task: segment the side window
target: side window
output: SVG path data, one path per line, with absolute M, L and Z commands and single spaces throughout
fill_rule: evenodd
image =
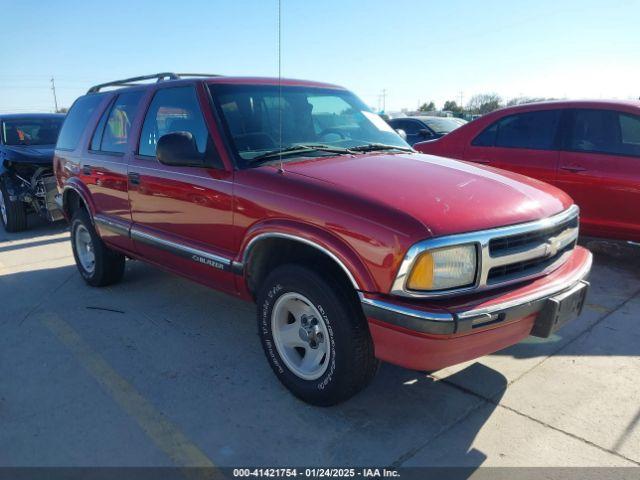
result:
M 574 113 L 569 144 L 569 149 L 575 151 L 631 156 L 640 156 L 640 117 L 630 114 L 608 110 L 582 109 L 576 109 Z
M 569 143 L 569 149 L 575 151 L 580 151 L 602 153 L 612 153 L 617 142 L 615 132 L 617 125 L 617 114 L 612 111 L 604 110 L 574 109 L 573 121 Z
M 423 125 L 418 122 L 409 120 L 402 122 L 404 128 L 403 129 L 407 135 L 417 135 L 420 131 L 421 130 L 425 128 Z
M 104 98 L 104 95 L 87 95 L 80 98 L 74 103 L 66 117 L 60 132 L 56 146 L 56 148 L 64 150 L 74 150 L 77 146 L 84 130 L 88 122 L 95 110 Z
M 100 146 L 100 150 L 104 152 L 125 153 L 127 146 L 132 123 L 134 117 L 143 92 L 139 91 L 123 93 L 119 95 L 114 103 L 107 120 L 102 133 L 102 140 Z
M 547 150 L 551 150 L 555 148 L 555 138 L 560 115 L 559 110 L 543 110 L 545 111 L 530 112 L 509 116 L 499 121 L 496 135 L 495 146 L 501 147 L 512 148 Z
M 106 122 L 111 110 L 112 104 L 114 102 L 110 102 L 109 104 L 101 116 L 101 117 L 95 130 L 91 141 L 90 148 L 91 151 L 99 151 L 101 146 L 103 134 Z
M 474 138 L 471 144 L 474 146 L 488 147 L 492 147 L 495 145 L 495 141 L 498 128 L 498 122 L 496 122 L 483 130 L 483 131 Z
M 621 134 L 621 145 L 622 153 L 636 156 L 640 156 L 640 116 L 633 115 L 625 113 L 619 113 L 619 122 Z
M 142 127 L 138 154 L 144 156 L 155 157 L 157 141 L 162 136 L 169 133 L 183 131 L 189 132 L 193 135 L 199 152 L 205 155 L 209 142 L 209 134 L 201 111 L 198 102 L 195 90 L 191 85 L 186 87 L 171 87 L 158 90 L 150 105 Z

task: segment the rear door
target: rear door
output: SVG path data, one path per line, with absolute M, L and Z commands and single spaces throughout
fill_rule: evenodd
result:
M 629 112 L 599 109 L 572 109 L 570 114 L 567 132 L 560 158 L 558 178 L 558 186 L 567 192 L 581 208 L 581 225 L 584 233 L 600 236 L 640 241 L 640 115 Z
M 232 231 L 233 172 L 224 167 L 213 144 L 202 109 L 208 106 L 206 93 L 192 84 L 158 88 L 149 103 L 141 128 L 138 148 L 129 165 L 129 194 L 133 224 L 131 233 L 137 252 L 146 259 L 216 288 L 230 291 L 234 290 L 231 263 L 235 248 Z M 200 152 L 206 159 L 204 166 L 169 166 L 159 163 L 155 155 L 157 141 L 163 135 L 178 131 L 186 131 L 192 133 Z
M 91 137 L 87 152 L 83 159 L 81 170 L 83 180 L 90 192 L 95 206 L 95 220 L 102 236 L 106 241 L 127 250 L 133 249 L 128 233 L 131 223 L 128 194 L 127 175 L 127 163 L 131 150 L 130 145 L 132 125 L 143 95 L 143 90 L 133 90 L 114 95 L 102 114 Z
M 556 109 L 517 113 L 503 117 L 487 127 L 475 137 L 465 151 L 464 159 L 470 161 L 489 165 L 518 173 L 550 183 L 555 183 L 559 158 L 558 144 L 559 138 L 558 134 L 561 114 L 561 110 Z

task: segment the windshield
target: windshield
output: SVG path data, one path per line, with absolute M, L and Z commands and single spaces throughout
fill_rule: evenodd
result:
M 405 149 L 410 148 L 380 116 L 374 113 L 352 93 L 343 90 L 293 86 L 281 86 L 282 110 L 282 128 L 280 132 L 279 89 L 278 85 L 233 85 L 213 84 L 210 88 L 217 107 L 231 138 L 237 159 L 242 167 L 249 165 L 257 157 L 274 157 L 269 153 L 283 149 L 290 149 L 283 162 L 304 156 L 335 155 L 337 150 L 376 144 Z M 298 145 L 323 147 L 319 149 L 306 148 L 291 149 Z
M 462 125 L 458 119 L 443 117 L 439 118 L 433 118 L 423 119 L 423 122 L 430 128 L 434 131 L 439 134 L 445 134 L 450 132 L 458 128 Z
M 34 118 L 27 118 L 23 119 L 12 119 L 4 120 L 2 124 L 2 139 L 4 144 L 9 146 L 28 145 L 55 145 L 62 122 L 64 118 L 44 118 L 40 119 Z

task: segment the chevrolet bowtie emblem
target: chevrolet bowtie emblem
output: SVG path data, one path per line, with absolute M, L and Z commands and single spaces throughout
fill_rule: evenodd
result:
M 550 257 L 556 255 L 560 247 L 560 242 L 558 239 L 554 238 L 552 239 L 551 239 L 545 243 L 545 256 Z

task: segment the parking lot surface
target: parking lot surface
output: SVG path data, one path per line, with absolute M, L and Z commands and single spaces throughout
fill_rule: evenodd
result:
M 314 408 L 295 399 L 277 381 L 266 362 L 257 335 L 254 306 L 210 290 L 137 261 L 128 262 L 125 278 L 120 284 L 99 290 L 85 286 L 74 265 L 66 225 L 35 224 L 31 230 L 18 234 L 0 234 L 0 466 L 182 466 L 186 465 L 319 466 L 639 466 L 640 458 L 640 249 L 612 254 L 596 250 L 588 303 L 582 316 L 548 341 L 530 338 L 516 346 L 472 362 L 427 375 L 383 364 L 371 386 L 353 399 L 334 408 Z

